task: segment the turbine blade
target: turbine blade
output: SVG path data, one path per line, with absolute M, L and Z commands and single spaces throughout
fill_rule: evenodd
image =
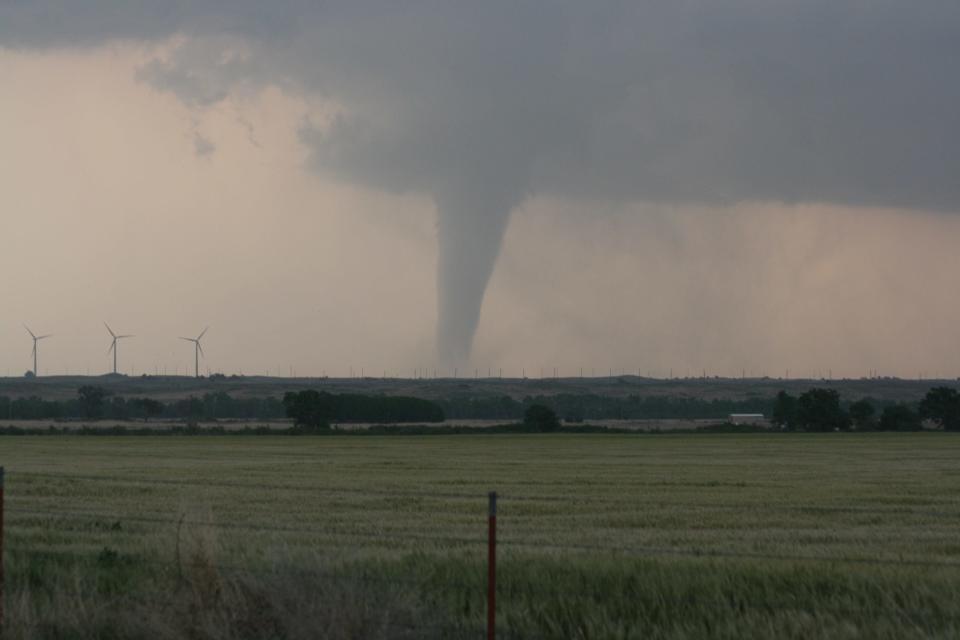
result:
M 205 328 L 197 338 L 197 340 L 203 339 L 202 338 L 209 329 L 209 326 Z
M 116 335 L 106 322 L 104 320 L 104 325 L 107 329 L 111 336 L 113 336 L 114 338 L 118 337 Z
M 31 336 L 32 338 L 36 339 L 36 337 L 30 329 L 24 324 L 24 327 Z
M 120 339 L 134 337 L 136 336 L 133 334 L 126 334 L 124 335 L 119 335 L 115 337 L 118 339 Z
M 201 344 L 198 339 L 198 341 L 196 343 L 197 346 L 201 355 L 203 355 L 205 358 L 205 354 L 204 352 Z
M 48 334 L 40 336 L 39 336 L 34 339 L 38 340 L 41 340 L 46 338 L 53 337 L 53 334 Z
M 115 348 L 116 344 L 116 337 L 111 344 L 107 351 L 108 354 Z
M 179 339 L 186 341 L 194 342 L 195 340 L 196 339 L 184 337 L 180 336 Z
M 32 356 L 36 355 L 37 351 L 36 341 L 34 344 L 33 348 L 31 352 L 31 356 Z

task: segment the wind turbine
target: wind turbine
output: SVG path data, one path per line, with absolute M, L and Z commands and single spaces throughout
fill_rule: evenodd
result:
M 104 322 L 105 327 L 113 338 L 111 345 L 108 349 L 108 353 L 113 352 L 113 373 L 117 375 L 117 344 L 119 340 L 127 338 L 134 337 L 133 334 L 119 335 L 115 334 L 113 330 Z
M 37 363 L 38 355 L 38 342 L 41 340 L 52 336 L 52 334 L 37 336 L 24 324 L 24 327 L 30 335 L 33 340 L 33 347 L 32 351 L 33 361 L 33 369 L 34 377 L 38 377 L 38 367 Z
M 195 347 L 195 377 L 199 379 L 199 355 L 204 353 L 200 342 L 202 338 L 210 327 L 206 327 L 196 338 L 179 337 L 183 340 L 194 343 Z

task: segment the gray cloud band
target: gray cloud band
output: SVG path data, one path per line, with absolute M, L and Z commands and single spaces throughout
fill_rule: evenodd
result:
M 146 65 L 140 77 L 196 106 L 217 102 L 239 84 L 268 85 L 332 97 L 344 110 L 329 128 L 300 130 L 314 169 L 381 190 L 427 192 L 436 200 L 439 218 L 439 355 L 450 366 L 467 360 L 483 296 L 511 210 L 533 193 L 566 197 L 726 204 L 746 200 L 771 200 L 960 211 L 960 84 L 953 79 L 960 62 L 960 4 L 954 1 L 782 2 L 739 0 L 692 2 L 305 2 L 125 2 L 40 0 L 0 4 L 0 44 L 11 47 L 90 46 L 116 39 L 153 40 L 180 34 L 187 38 L 170 59 Z

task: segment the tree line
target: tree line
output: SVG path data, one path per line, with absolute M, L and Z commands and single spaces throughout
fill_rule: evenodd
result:
M 270 421 L 287 417 L 320 416 L 319 422 L 367 422 L 371 423 L 438 422 L 447 419 L 489 419 L 512 423 L 526 422 L 531 407 L 545 407 L 565 423 L 613 419 L 725 419 L 730 413 L 761 413 L 770 417 L 775 425 L 788 430 L 826 431 L 851 429 L 904 431 L 919 429 L 927 419 L 947 430 L 960 430 L 960 393 L 949 387 L 933 387 L 919 403 L 881 403 L 867 398 L 845 403 L 834 389 L 813 388 L 795 397 L 782 390 L 776 397 L 761 397 L 738 400 L 685 398 L 663 396 L 610 398 L 589 394 L 560 394 L 552 396 L 529 396 L 519 400 L 508 397 L 455 397 L 432 401 L 412 397 L 335 394 L 312 390 L 289 393 L 282 397 L 234 397 L 223 391 L 167 401 L 144 397 L 112 396 L 106 389 L 96 386 L 82 386 L 74 399 L 46 400 L 38 397 L 16 398 L 0 397 L 0 420 L 79 419 L 212 421 L 225 419 Z
M 482 419 L 520 422 L 530 406 L 547 406 L 567 423 L 595 420 L 626 419 L 720 419 L 732 413 L 762 413 L 769 415 L 773 407 L 773 398 L 767 397 L 740 400 L 683 398 L 663 396 L 605 397 L 593 394 L 531 395 L 519 400 L 506 396 L 455 396 L 432 401 L 430 410 L 425 413 L 417 409 L 417 421 L 435 421 L 440 414 L 449 419 Z M 287 407 L 281 397 L 234 397 L 225 392 L 216 392 L 169 401 L 162 401 L 145 397 L 112 396 L 101 386 L 84 386 L 79 389 L 77 397 L 59 400 L 46 400 L 37 396 L 12 399 L 0 396 L 0 419 L 103 419 L 122 420 L 175 419 L 208 421 L 218 419 L 272 420 L 288 417 Z M 338 399 L 333 421 L 379 422 L 403 418 L 409 414 L 410 399 L 392 400 L 393 396 L 367 396 L 359 394 L 335 394 Z
M 844 406 L 837 391 L 832 389 L 814 388 L 796 397 L 781 390 L 775 398 L 771 416 L 773 424 L 787 430 L 819 431 L 862 430 L 897 431 L 915 431 L 923 428 L 923 422 L 928 421 L 947 431 L 960 431 L 960 393 L 955 389 L 948 387 L 933 387 L 918 404 L 902 403 L 888 404 L 879 411 L 869 399 L 861 399 Z
M 193 420 L 232 419 L 250 419 L 269 420 L 285 417 L 283 404 L 279 399 L 268 397 L 235 398 L 223 392 L 209 393 L 199 397 L 192 396 L 166 402 L 146 397 L 113 396 L 102 387 L 88 385 L 78 388 L 77 397 L 59 400 L 46 400 L 36 396 L 12 399 L 0 396 L 0 418 L 28 420 L 37 419 L 73 419 L 148 420 L 153 418 Z
M 773 406 L 773 398 L 769 396 L 743 399 L 706 399 L 670 396 L 647 396 L 631 395 L 623 397 L 612 397 L 593 394 L 564 394 L 527 396 L 519 400 L 506 396 L 453 396 L 436 401 L 449 419 L 495 419 L 509 421 L 522 420 L 529 407 L 539 405 L 548 407 L 566 422 L 621 419 L 629 420 L 650 419 L 721 419 L 732 413 L 762 413 L 769 416 Z
M 21 420 L 54 419 L 121 420 L 125 421 L 158 419 L 196 421 L 206 421 L 222 419 L 255 420 L 267 421 L 292 417 L 288 400 L 272 397 L 234 397 L 224 392 L 209 393 L 165 402 L 154 398 L 113 396 L 104 388 L 96 386 L 83 386 L 78 389 L 77 397 L 60 400 L 47 400 L 37 397 L 16 398 L 0 397 L 0 419 Z M 326 418 L 334 422 L 371 422 L 375 423 L 430 422 L 444 421 L 443 409 L 433 403 L 422 399 L 390 396 L 369 396 L 358 394 L 331 394 L 323 393 L 318 395 L 322 401 Z
M 430 401 L 418 398 L 397 396 L 366 396 L 358 394 L 334 394 L 312 390 L 305 390 L 297 392 L 289 392 L 285 394 L 282 402 L 287 416 L 293 419 L 296 425 L 313 428 L 325 428 L 334 422 L 403 423 L 418 422 L 443 422 L 445 417 L 441 408 Z

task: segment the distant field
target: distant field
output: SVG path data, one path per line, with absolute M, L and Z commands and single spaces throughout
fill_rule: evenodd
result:
M 487 490 L 500 492 L 499 637 L 596 638 L 887 638 L 960 636 L 960 541 L 960 436 L 947 433 L 807 434 L 614 436 L 556 435 L 231 439 L 202 437 L 80 438 L 8 437 L 0 440 L 0 463 L 6 466 L 7 637 L 184 637 L 478 637 L 482 634 Z

